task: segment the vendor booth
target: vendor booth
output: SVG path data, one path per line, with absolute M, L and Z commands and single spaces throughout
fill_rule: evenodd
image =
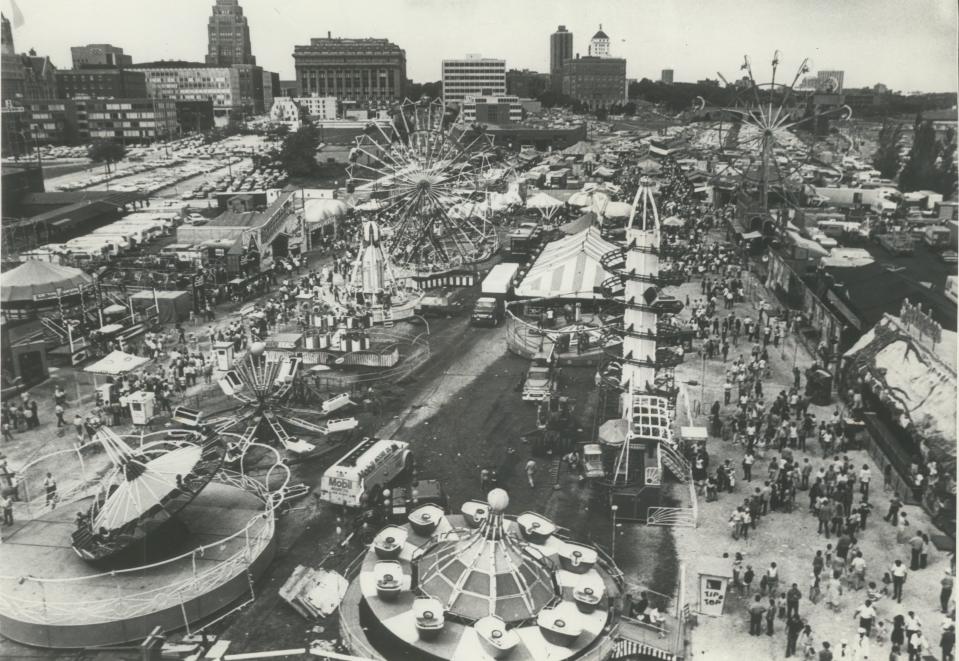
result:
M 192 302 L 190 294 L 185 291 L 141 291 L 132 295 L 131 299 L 134 309 L 141 310 L 151 308 L 156 302 L 158 313 L 157 323 L 177 323 L 188 319 L 192 308 Z

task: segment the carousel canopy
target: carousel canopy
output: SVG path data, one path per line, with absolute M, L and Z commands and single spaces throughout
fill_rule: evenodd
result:
M 29 260 L 21 265 L 3 274 L 0 289 L 0 300 L 4 303 L 34 301 L 46 299 L 55 299 L 60 295 L 76 294 L 82 288 L 92 285 L 93 278 L 79 269 L 36 260 Z
M 463 536 L 452 537 L 438 542 L 428 549 L 417 562 L 419 573 L 419 587 L 426 594 L 442 603 L 448 612 L 469 620 L 475 620 L 494 615 L 508 623 L 524 621 L 534 617 L 553 600 L 557 592 L 552 572 L 548 564 L 534 556 L 519 539 L 508 534 L 503 527 L 502 509 L 497 510 L 491 502 L 493 511 L 481 527 Z
M 598 227 L 590 227 L 578 233 L 547 244 L 517 288 L 516 293 L 520 297 L 541 298 L 597 299 L 602 295 L 595 293 L 594 288 L 611 275 L 599 263 L 601 256 L 616 249 L 615 245 L 603 239 Z
M 121 351 L 117 350 L 112 352 L 100 360 L 84 368 L 85 372 L 97 374 L 118 375 L 126 373 L 136 369 L 151 361 L 149 358 L 132 355 Z

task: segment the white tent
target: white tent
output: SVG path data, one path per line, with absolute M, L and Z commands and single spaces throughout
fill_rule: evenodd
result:
M 581 232 L 552 242 L 546 245 L 516 289 L 517 296 L 533 298 L 599 299 L 603 297 L 593 290 L 611 275 L 599 263 L 601 256 L 618 248 L 602 238 L 598 227 L 589 227 Z
M 526 203 L 527 208 L 539 210 L 543 214 L 544 218 L 549 219 L 563 206 L 563 202 L 545 193 L 541 192 L 529 198 Z
M 632 206 L 628 203 L 624 202 L 610 201 L 603 206 L 597 209 L 594 205 L 594 208 L 599 214 L 608 218 L 629 218 L 632 212 Z
M 102 374 L 115 376 L 132 371 L 150 362 L 149 358 L 132 355 L 119 350 L 115 350 L 100 360 L 84 368 L 85 372 L 96 374 Z

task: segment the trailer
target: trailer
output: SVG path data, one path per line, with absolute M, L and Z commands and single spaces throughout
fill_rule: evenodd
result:
M 543 401 L 551 398 L 557 387 L 558 373 L 553 352 L 539 352 L 533 356 L 532 361 L 525 378 L 521 398 L 525 401 Z

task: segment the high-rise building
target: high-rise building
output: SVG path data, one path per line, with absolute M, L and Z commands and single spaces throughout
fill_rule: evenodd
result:
M 549 70 L 551 86 L 553 91 L 557 92 L 561 91 L 562 85 L 562 77 L 563 63 L 567 60 L 573 58 L 573 34 L 567 30 L 564 25 L 560 25 L 555 32 L 550 35 L 550 66 Z
M 585 103 L 592 109 L 609 107 L 611 105 L 625 102 L 627 94 L 626 79 L 626 60 L 621 58 L 587 56 L 574 58 L 564 63 L 562 93 Z
M 674 71 L 671 69 L 664 69 L 661 73 L 660 81 L 667 84 L 672 84 L 674 81 Z
M 216 0 L 208 25 L 208 52 L 206 56 L 206 63 L 214 66 L 255 65 L 257 61 L 252 54 L 249 25 L 237 0 Z
M 589 56 L 603 58 L 610 57 L 610 37 L 602 30 L 602 24 L 600 24 L 599 29 L 591 38 L 588 52 Z
M 11 24 L 7 17 L 0 14 L 0 49 L 3 55 L 16 55 Z
M 88 45 L 71 47 L 72 67 L 78 69 L 101 66 L 124 67 L 132 65 L 132 57 L 125 54 L 122 48 L 107 44 L 88 44 Z
M 463 104 L 467 97 L 493 97 L 506 95 L 506 60 L 486 58 L 476 55 L 470 55 L 465 58 L 442 60 L 442 71 L 443 99 L 445 104 L 456 103 Z
M 817 72 L 818 88 L 821 91 L 827 91 L 833 93 L 842 93 L 843 89 L 844 75 L 844 71 L 840 70 L 826 70 Z
M 313 38 L 309 45 L 295 46 L 293 55 L 300 96 L 333 96 L 342 101 L 351 101 L 359 105 L 373 106 L 386 104 L 404 96 L 407 84 L 406 73 L 406 55 L 404 50 L 386 39 L 370 38 L 334 38 L 328 33 L 327 38 Z

